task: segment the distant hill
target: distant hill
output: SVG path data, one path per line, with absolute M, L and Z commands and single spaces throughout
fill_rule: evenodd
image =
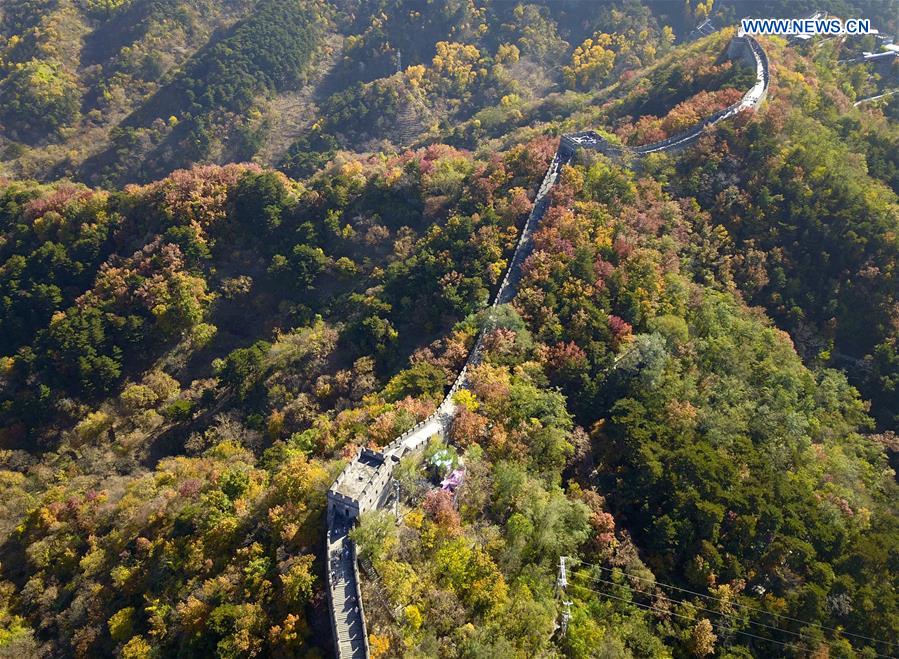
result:
M 307 175 L 340 149 L 364 152 L 387 144 L 399 149 L 444 134 L 482 110 L 488 122 L 516 113 L 524 103 L 568 90 L 586 91 L 614 81 L 622 74 L 653 62 L 708 14 L 711 3 L 641 3 L 473 2 L 404 3 L 397 0 L 325 0 L 276 2 L 271 0 L 11 0 L 0 9 L 0 87 L 5 101 L 0 109 L 0 174 L 46 180 L 67 177 L 94 184 L 116 185 L 148 181 L 190 164 L 249 161 L 280 166 L 293 175 Z M 895 1 L 878 3 L 868 14 L 886 30 L 895 29 Z M 712 7 L 719 25 L 732 23 L 739 3 Z M 802 8 L 792 3 L 769 3 L 764 11 L 795 13 Z M 850 2 L 839 8 L 859 13 Z
M 838 64 L 842 53 L 866 47 L 867 41 L 759 39 L 769 59 L 767 100 L 706 130 L 690 147 L 631 161 L 580 149 L 560 169 L 519 270 L 515 298 L 489 312 L 562 134 L 589 128 L 623 149 L 676 135 L 741 97 L 757 73 L 727 56 L 736 29 L 723 21 L 747 3 L 400 1 L 13 0 L 0 5 L 0 645 L 2 657 L 323 657 L 333 652 L 327 597 L 326 491 L 360 448 L 381 449 L 434 412 L 479 339 L 483 361 L 471 364 L 446 435 L 397 463 L 398 509 L 367 512 L 350 534 L 358 550 L 370 656 L 383 657 L 868 657 L 896 654 L 899 539 L 899 95 L 854 105 L 890 84 L 897 70 Z M 711 12 L 722 28 L 692 42 L 684 36 Z M 462 481 L 454 490 L 440 486 L 449 466 Z

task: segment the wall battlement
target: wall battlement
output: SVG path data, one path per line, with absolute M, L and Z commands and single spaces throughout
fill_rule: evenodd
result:
M 615 160 L 622 161 L 631 161 L 652 153 L 675 152 L 690 146 L 715 125 L 744 111 L 757 109 L 767 96 L 769 77 L 769 66 L 767 56 L 760 44 L 752 36 L 741 35 L 733 38 L 729 44 L 727 54 L 732 59 L 740 59 L 756 70 L 756 82 L 744 95 L 741 100 L 703 119 L 684 131 L 659 142 L 633 147 L 614 144 L 597 132 L 591 130 L 568 134 L 562 137 L 561 149 L 568 153 L 573 153 L 580 148 L 595 150 Z
M 582 148 L 596 150 L 616 160 L 638 158 L 651 153 L 676 151 L 693 143 L 714 125 L 744 111 L 757 108 L 765 100 L 769 81 L 768 58 L 761 45 L 751 36 L 739 35 L 729 43 L 728 56 L 742 59 L 756 68 L 756 82 L 740 101 L 704 119 L 686 131 L 657 143 L 631 148 L 615 145 L 595 131 L 589 130 L 563 135 L 556 153 L 541 184 L 508 267 L 490 308 L 511 302 L 517 292 L 521 266 L 531 250 L 531 238 L 550 203 L 550 193 L 564 165 Z M 343 535 L 361 513 L 380 506 L 387 498 L 393 471 L 402 456 L 421 447 L 434 435 L 446 438 L 455 412 L 454 394 L 467 386 L 468 367 L 481 363 L 483 336 L 495 327 L 492 312 L 478 336 L 465 364 L 435 412 L 386 446 L 382 452 L 363 448 L 338 477 L 328 493 L 328 537 Z M 338 603 L 329 573 L 329 596 L 332 624 L 338 659 L 364 659 L 369 654 L 354 546 L 350 557 L 338 547 L 335 554 L 334 544 L 329 544 L 329 562 L 337 561 L 348 574 L 341 594 L 343 601 Z M 353 479 L 367 479 L 361 488 L 349 487 Z M 353 630 L 360 630 L 362 641 L 357 643 Z M 352 559 L 352 577 L 346 565 Z

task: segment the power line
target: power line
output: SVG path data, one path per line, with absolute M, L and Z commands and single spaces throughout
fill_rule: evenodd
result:
M 598 590 L 586 587 L 576 583 L 572 583 L 571 586 L 579 588 L 607 597 L 650 610 L 682 618 L 694 622 L 697 618 L 681 614 L 648 604 L 645 604 Z M 721 623 L 708 621 L 714 626 L 720 629 L 773 643 L 785 647 L 792 647 L 796 644 L 779 641 L 747 632 L 723 625 Z
M 717 615 L 726 616 L 736 619 L 735 615 L 695 605 L 685 600 L 680 600 L 651 592 L 628 587 L 631 591 L 653 597 L 657 597 L 664 600 L 677 604 L 688 604 L 699 610 Z M 776 627 L 759 622 L 748 620 L 749 624 L 754 624 L 774 630 L 787 632 L 809 640 L 818 640 L 817 638 L 805 635 L 801 633 Z M 617 587 L 624 587 L 616 582 L 589 575 L 588 573 L 572 573 L 577 576 L 585 576 L 593 580 Z
M 896 643 L 841 630 L 785 615 L 767 611 L 763 609 L 746 605 L 736 601 L 731 601 L 710 595 L 701 593 L 674 585 L 661 582 L 636 575 L 625 573 L 628 577 L 701 597 L 737 606 L 747 610 L 800 623 L 836 633 L 846 636 L 850 636 L 895 647 Z M 569 560 L 575 560 L 584 565 L 611 572 L 613 569 L 569 557 Z
M 628 587 L 634 592 L 653 597 L 657 597 L 675 604 L 688 604 L 698 610 L 728 618 L 734 620 L 738 620 L 736 615 L 699 606 L 685 600 L 681 600 L 650 592 Z M 776 631 L 782 632 L 796 636 L 804 640 L 819 641 L 820 639 L 810 635 L 778 627 L 761 622 L 747 619 L 748 623 Z M 622 587 L 622 585 L 612 581 L 593 576 L 584 572 L 572 573 L 572 576 L 584 576 L 593 580 L 617 587 Z M 892 659 L 890 655 L 876 654 L 875 652 L 875 656 L 887 659 Z M 737 631 L 734 627 L 731 631 Z
M 754 607 L 735 601 L 726 600 L 722 598 L 694 591 L 674 585 L 661 582 L 636 575 L 624 573 L 630 578 L 650 583 L 700 597 L 740 607 L 748 611 L 754 612 L 803 624 L 839 634 L 886 645 L 892 647 L 899 647 L 899 644 L 826 626 L 786 615 L 767 611 L 758 607 Z M 569 559 L 594 568 L 611 572 L 611 568 L 590 563 L 570 556 Z

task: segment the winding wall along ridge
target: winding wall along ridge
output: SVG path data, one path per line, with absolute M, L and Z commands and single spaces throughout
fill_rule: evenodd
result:
M 370 494 L 369 507 L 379 507 L 386 497 L 390 472 L 402 456 L 421 447 L 435 434 L 445 438 L 455 413 L 454 395 L 467 385 L 468 368 L 481 362 L 483 337 L 495 326 L 492 310 L 511 301 L 516 295 L 521 275 L 521 266 L 531 249 L 531 238 L 549 204 L 549 193 L 557 180 L 562 166 L 571 160 L 578 148 L 590 148 L 614 157 L 628 156 L 640 157 L 653 153 L 676 151 L 692 143 L 716 124 L 747 110 L 756 110 L 766 97 L 770 77 L 768 58 L 762 46 L 750 35 L 738 34 L 731 43 L 727 53 L 732 57 L 743 56 L 752 61 L 756 68 L 756 82 L 740 101 L 702 120 L 688 130 L 662 141 L 629 149 L 613 145 L 595 131 L 583 131 L 564 135 L 545 175 L 502 281 L 491 305 L 491 312 L 464 365 L 441 403 L 433 414 L 398 437 L 379 453 L 365 449 L 346 467 L 329 492 L 328 529 L 326 544 L 328 560 L 328 590 L 332 630 L 338 659 L 365 659 L 369 654 L 365 619 L 360 589 L 355 546 L 347 536 L 352 520 L 333 512 L 331 504 L 333 499 L 336 508 L 349 497 L 335 491 L 336 487 L 351 476 L 353 467 L 362 457 L 381 456 L 384 472 L 376 472 L 369 482 L 381 486 L 381 491 Z
M 757 109 L 766 98 L 770 75 L 767 54 L 756 39 L 746 34 L 740 34 L 731 41 L 728 52 L 731 57 L 743 57 L 752 62 L 756 69 L 756 80 L 754 84 L 739 101 L 709 116 L 682 132 L 661 141 L 635 147 L 620 146 L 611 143 L 596 131 L 590 130 L 567 134 L 562 137 L 562 143 L 572 150 L 579 148 L 588 148 L 599 151 L 608 156 L 618 159 L 635 159 L 654 153 L 677 151 L 690 145 L 715 125 L 744 111 Z

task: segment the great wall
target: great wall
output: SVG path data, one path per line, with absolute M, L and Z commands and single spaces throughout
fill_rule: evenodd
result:
M 363 448 L 345 468 L 328 492 L 326 552 L 328 557 L 327 580 L 333 638 L 338 659 L 361 659 L 369 657 L 369 652 L 356 549 L 348 534 L 360 514 L 383 506 L 390 496 L 393 470 L 403 456 L 420 448 L 433 436 L 446 437 L 454 417 L 456 392 L 466 387 L 468 369 L 482 360 L 482 338 L 492 330 L 493 316 L 491 312 L 464 365 L 441 403 L 433 414 L 379 451 Z M 756 82 L 738 102 L 702 120 L 686 131 L 659 142 L 632 148 L 614 145 L 593 130 L 563 135 L 538 191 L 506 272 L 492 303 L 491 310 L 512 300 L 517 292 L 522 263 L 530 252 L 532 236 L 550 202 L 550 193 L 564 164 L 571 160 L 578 149 L 593 149 L 617 160 L 629 162 L 654 153 L 673 152 L 687 147 L 717 124 L 745 111 L 755 111 L 767 96 L 769 82 L 769 63 L 764 49 L 753 37 L 739 33 L 729 44 L 728 57 L 743 59 L 756 68 Z M 698 31 L 699 37 L 708 34 L 707 24 L 703 24 Z
M 756 82 L 739 101 L 713 114 L 692 126 L 687 130 L 658 142 L 630 148 L 613 144 L 596 132 L 591 130 L 567 134 L 562 137 L 562 142 L 568 149 L 589 148 L 599 151 L 612 158 L 629 160 L 655 153 L 676 151 L 687 147 L 692 144 L 703 134 L 717 124 L 747 110 L 753 110 L 759 106 L 766 97 L 769 83 L 769 67 L 766 53 L 759 43 L 753 38 L 747 35 L 739 35 L 732 40 L 728 49 L 728 56 L 732 59 L 744 59 L 756 68 Z

